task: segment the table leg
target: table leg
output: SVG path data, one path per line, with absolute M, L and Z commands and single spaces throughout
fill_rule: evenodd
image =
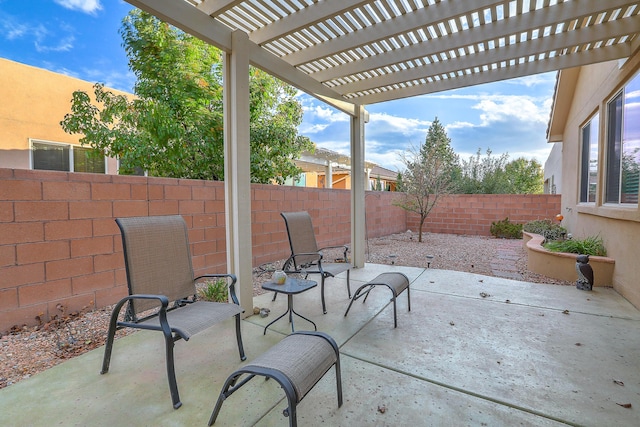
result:
M 266 332 L 269 326 L 270 326 L 277 321 L 286 315 L 286 314 L 290 312 L 287 310 L 281 315 L 275 319 L 265 326 L 263 333 L 263 335 L 266 335 Z
M 296 312 L 295 311 L 293 307 L 293 295 L 288 295 L 289 299 L 288 300 L 288 305 L 289 317 L 291 325 L 292 332 L 296 332 L 294 330 L 293 317 L 292 315 L 294 314 L 303 319 L 308 321 L 309 322 L 314 325 L 314 330 L 318 331 L 317 330 L 317 327 L 315 323 L 311 320 L 307 318 Z
M 303 319 L 313 324 L 315 330 L 317 331 L 317 325 L 311 320 L 307 318 L 296 312 L 293 307 L 293 295 L 288 293 L 288 306 L 286 311 L 278 317 L 265 326 L 263 333 L 263 335 L 266 335 L 267 328 L 277 321 L 288 314 L 292 332 L 295 332 L 294 327 L 293 318 L 293 314 L 294 314 Z

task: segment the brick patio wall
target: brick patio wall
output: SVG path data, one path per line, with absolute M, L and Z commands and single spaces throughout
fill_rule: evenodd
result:
M 98 308 L 114 303 L 127 293 L 120 234 L 114 219 L 118 217 L 181 214 L 188 225 L 195 274 L 226 271 L 224 189 L 222 182 L 24 170 L 14 169 L 0 169 L 0 332 L 6 331 L 14 325 L 35 325 L 37 315 L 45 322 L 56 316 L 84 309 Z M 281 211 L 308 210 L 312 216 L 319 245 L 326 246 L 348 243 L 350 239 L 350 191 L 263 185 L 252 185 L 252 218 L 253 266 L 288 257 L 289 250 L 284 222 L 280 216 Z M 367 222 L 370 226 L 369 237 L 392 234 L 406 230 L 406 214 L 398 208 L 391 206 L 392 193 L 380 194 L 367 198 Z
M 181 214 L 188 225 L 195 274 L 226 271 L 224 189 L 222 182 L 10 169 L 0 169 L 0 333 L 16 325 L 36 325 L 36 315 L 43 321 L 75 311 L 102 307 L 114 303 L 127 293 L 120 233 L 114 221 L 115 217 Z M 286 229 L 279 212 L 305 210 L 311 214 L 320 247 L 349 243 L 350 237 L 350 190 L 306 188 L 266 185 L 252 185 L 252 266 L 287 258 L 289 251 Z M 560 210 L 560 196 L 458 195 L 444 198 L 427 220 L 425 231 L 444 233 L 489 235 L 490 222 L 508 217 L 513 221 L 522 222 L 532 219 L 553 217 Z M 366 236 L 372 238 L 417 229 L 417 218 L 392 204 L 398 193 L 366 192 Z
M 442 197 L 426 219 L 422 232 L 469 235 L 482 235 L 489 236 L 491 223 L 508 217 L 511 222 L 522 224 L 532 220 L 543 219 L 554 219 L 556 215 L 561 212 L 561 196 L 548 194 L 530 195 L 487 195 L 483 194 L 463 195 L 459 194 Z M 419 225 L 419 215 L 412 214 L 407 217 L 407 228 L 417 232 Z

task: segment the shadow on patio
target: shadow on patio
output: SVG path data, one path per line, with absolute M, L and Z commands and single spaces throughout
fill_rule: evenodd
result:
M 408 313 L 405 292 L 398 299 L 398 329 L 394 329 L 388 289 L 376 288 L 365 304 L 356 301 L 347 318 L 343 317 L 348 301 L 343 277 L 327 281 L 328 314 L 322 315 L 318 288 L 294 297 L 295 310 L 315 321 L 319 330 L 329 333 L 340 345 L 345 405 L 337 407 L 334 369 L 329 371 L 297 408 L 299 425 L 365 426 L 418 425 L 636 425 L 640 406 L 640 312 L 610 288 L 597 288 L 592 292 L 582 292 L 572 287 L 534 284 L 452 271 L 368 264 L 362 269 L 352 270 L 352 290 L 384 271 L 403 271 L 411 280 L 412 311 Z M 163 340 L 160 334 L 141 331 L 116 341 L 110 372 L 102 377 L 99 373 L 104 348 L 99 348 L 0 391 L 0 425 L 201 425 L 205 427 L 225 378 L 240 365 L 232 324 L 225 328 L 213 328 L 176 347 L 176 366 L 183 407 L 174 411 L 172 407 L 165 373 Z M 282 414 L 287 402 L 277 383 L 256 378 L 229 398 L 224 405 L 215 426 L 266 425 L 288 425 Z M 243 321 L 243 336 L 249 362 L 277 342 L 291 329 L 283 317 L 263 335 L 263 326 L 286 310 L 286 298 L 280 295 L 274 303 L 268 293 L 255 298 L 254 305 L 271 308 L 270 317 L 253 316 Z M 296 329 L 309 328 L 308 322 L 294 317 Z

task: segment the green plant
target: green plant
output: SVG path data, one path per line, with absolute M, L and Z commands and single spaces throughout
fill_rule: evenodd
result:
M 220 278 L 215 280 L 208 280 L 202 283 L 202 287 L 198 289 L 198 294 L 201 299 L 205 301 L 222 302 L 228 302 L 228 288 L 226 280 Z
M 494 236 L 498 238 L 518 239 L 522 238 L 522 224 L 511 223 L 508 217 L 503 220 L 492 222 L 490 229 L 490 233 Z
M 597 236 L 591 236 L 584 239 L 572 239 L 561 241 L 550 241 L 543 244 L 546 249 L 553 252 L 560 252 L 573 253 L 594 256 L 606 256 L 607 253 L 601 237 Z
M 536 234 L 542 235 L 546 241 L 560 240 L 567 232 L 567 230 L 559 224 L 547 219 L 544 220 L 536 220 L 525 223 L 523 227 L 523 231 Z

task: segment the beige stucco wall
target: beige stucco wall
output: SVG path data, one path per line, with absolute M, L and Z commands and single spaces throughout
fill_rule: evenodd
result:
M 64 132 L 59 123 L 70 110 L 72 93 L 79 89 L 93 95 L 93 83 L 1 58 L 0 59 L 0 168 L 30 169 L 29 140 L 34 139 L 79 145 L 80 135 L 71 135 Z M 108 173 L 116 173 L 117 165 L 115 159 L 109 159 L 107 163 Z M 116 94 L 132 95 L 120 91 L 112 90 Z
M 637 259 L 637 249 L 640 236 L 640 210 L 636 207 L 603 206 L 602 201 L 604 154 L 604 143 L 606 136 L 606 107 L 608 102 L 640 68 L 640 55 L 636 54 L 626 62 L 614 61 L 582 67 L 579 74 L 575 92 L 563 132 L 562 181 L 562 212 L 564 216 L 563 225 L 577 238 L 595 235 L 602 236 L 609 257 L 615 259 L 613 283 L 615 289 L 640 309 L 640 264 Z M 600 113 L 599 177 L 595 204 L 578 204 L 580 163 L 580 128 L 596 111 Z

